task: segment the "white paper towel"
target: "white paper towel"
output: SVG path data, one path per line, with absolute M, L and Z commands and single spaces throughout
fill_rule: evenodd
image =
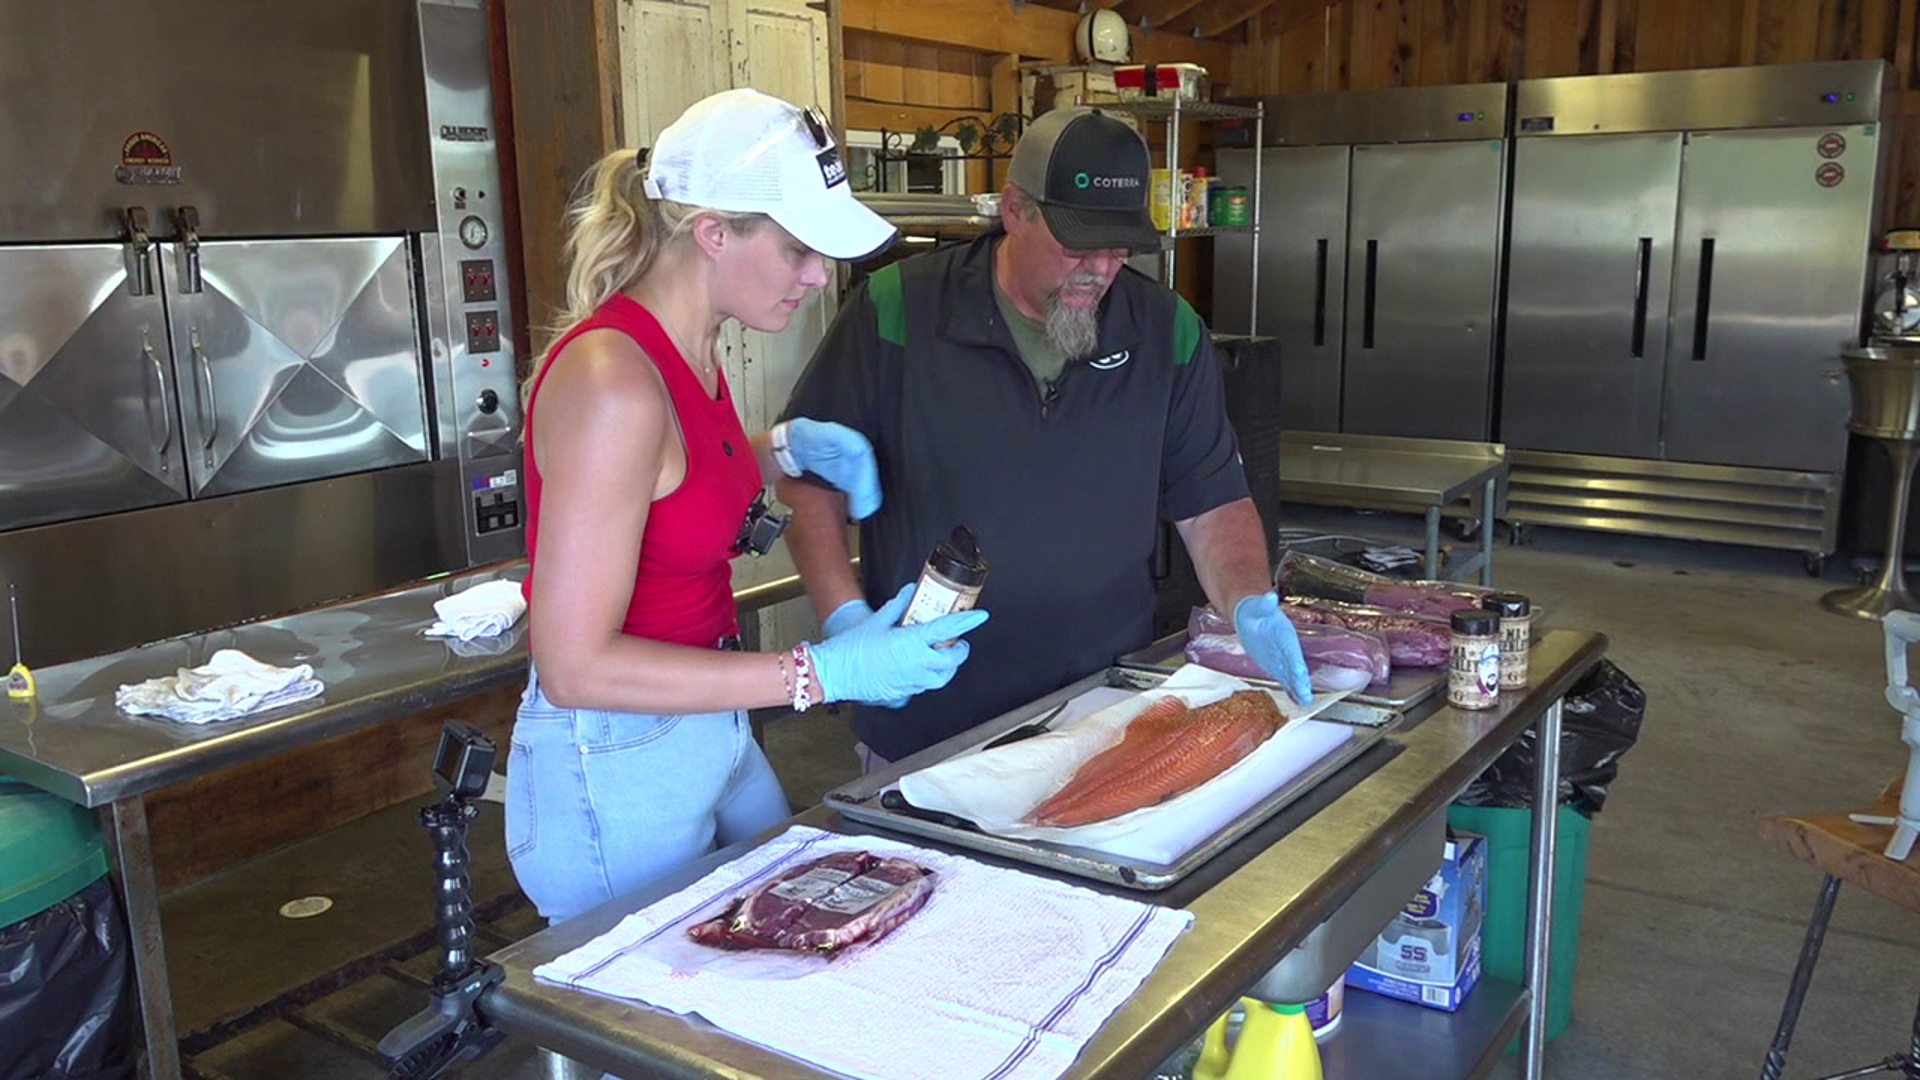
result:
M 1196 707 L 1254 687 L 1237 678 L 1195 665 L 1186 665 L 1155 689 L 1138 693 L 1099 687 L 1075 701 L 1045 734 L 994 749 L 967 753 L 901 778 L 900 792 L 915 806 L 963 816 L 994 835 L 1067 844 L 1162 865 L 1172 863 L 1290 780 L 1342 747 L 1354 734 L 1348 725 L 1307 719 L 1346 695 L 1317 694 L 1312 707 L 1303 709 L 1283 694 L 1269 690 L 1288 722 L 1259 748 L 1213 780 L 1168 801 L 1099 822 L 1068 828 L 1022 825 L 1020 819 L 1063 784 L 1081 764 L 1117 740 L 1128 723 L 1154 701 L 1174 695 Z

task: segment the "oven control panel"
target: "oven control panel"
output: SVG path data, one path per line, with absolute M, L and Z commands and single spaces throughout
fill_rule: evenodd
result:
M 417 0 L 438 232 L 422 238 L 429 328 L 434 347 L 436 414 L 441 459 L 458 462 L 460 514 L 465 521 L 468 559 L 475 565 L 525 554 L 519 378 L 503 213 L 507 210 L 494 125 L 486 4 L 479 0 Z

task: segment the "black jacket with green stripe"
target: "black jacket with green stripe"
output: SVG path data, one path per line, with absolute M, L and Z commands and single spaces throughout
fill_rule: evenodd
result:
M 883 492 L 881 510 L 860 525 L 862 585 L 875 608 L 917 577 L 934 544 L 962 524 L 974 530 L 991 570 L 979 603 L 992 619 L 968 637 L 972 654 L 948 687 L 916 697 L 903 709 L 857 707 L 853 723 L 862 740 L 880 756 L 895 761 L 1104 667 L 1150 640 L 1154 598 L 1150 566 L 1160 522 L 1189 519 L 1248 495 L 1208 330 L 1185 299 L 1131 268 L 1121 271 L 1101 304 L 1099 345 L 1092 358 L 1071 362 L 1052 388 L 1042 388 L 1020 356 L 993 298 L 991 272 L 998 229 L 971 243 L 892 263 L 851 293 L 793 392 L 784 415 L 840 422 L 865 434 L 878 454 Z

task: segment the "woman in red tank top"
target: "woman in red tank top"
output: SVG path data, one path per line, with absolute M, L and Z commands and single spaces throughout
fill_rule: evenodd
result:
M 966 642 L 940 647 L 979 625 L 985 613 L 967 613 L 912 627 L 897 627 L 912 584 L 871 618 L 822 642 L 775 653 L 740 652 L 729 562 L 755 499 L 778 476 L 810 476 L 846 492 L 856 518 L 876 510 L 882 493 L 871 447 L 851 429 L 799 418 L 765 435 L 746 435 L 718 359 L 717 341 L 728 319 L 768 334 L 783 331 L 805 296 L 829 281 L 826 259 L 862 256 L 890 241 L 893 229 L 853 198 L 832 138 L 819 115 L 749 89 L 703 99 L 663 132 L 649 155 L 615 152 L 595 167 L 591 189 L 570 213 L 566 325 L 524 390 L 531 667 L 509 750 L 506 825 L 509 856 L 522 887 L 547 919 L 558 922 L 625 893 L 714 847 L 755 835 L 790 815 L 788 803 L 747 725 L 746 708 L 902 698 L 944 686 L 967 654 Z

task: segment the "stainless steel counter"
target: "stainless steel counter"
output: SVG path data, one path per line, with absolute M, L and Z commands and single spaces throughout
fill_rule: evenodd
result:
M 1475 714 L 1437 706 L 1394 735 L 1400 752 L 1362 759 L 1327 782 L 1330 801 L 1287 813 L 1228 849 L 1198 875 L 1196 887 L 1136 898 L 1186 907 L 1197 919 L 1146 983 L 1107 1023 L 1066 1075 L 1072 1078 L 1140 1078 L 1192 1038 L 1343 903 L 1419 824 L 1438 812 L 1528 727 L 1540 724 L 1546 744 L 1557 746 L 1560 699 L 1606 650 L 1605 637 L 1585 632 L 1549 631 L 1533 655 L 1534 685 L 1493 711 Z M 675 891 L 751 847 L 742 844 L 708 857 L 643 891 L 504 949 L 490 958 L 506 970 L 506 981 L 479 1001 L 488 1022 L 601 1070 L 681 1080 L 758 1077 L 803 1080 L 831 1075 L 706 1025 L 642 1005 L 537 982 L 532 969 L 606 932 L 623 916 Z M 1534 1002 L 1529 994 L 1507 992 L 1498 996 L 1505 1035 L 1465 1055 L 1476 1073 L 1493 1061 Z M 813 808 L 795 820 L 848 834 L 871 832 L 823 808 Z M 1536 872 L 1552 865 L 1552 813 L 1536 815 L 1548 831 L 1536 840 Z M 1543 986 L 1544 969 L 1536 964 L 1530 983 Z M 1545 942 L 1546 915 L 1536 930 Z M 1542 763 L 1551 777 L 1555 761 Z
M 1460 500 L 1478 497 L 1482 551 L 1454 571 L 1462 576 L 1478 568 L 1482 585 L 1492 585 L 1493 521 L 1504 495 L 1509 470 L 1504 445 L 1472 442 L 1290 431 L 1282 434 L 1280 452 L 1280 487 L 1282 500 L 1361 508 L 1411 508 L 1426 513 L 1426 578 L 1439 577 L 1438 529 L 1442 509 Z
M 485 580 L 525 578 L 524 560 L 475 573 L 441 578 L 409 588 L 287 616 L 158 643 L 36 671 L 38 702 L 0 706 L 0 771 L 90 808 L 392 719 L 523 679 L 527 661 L 526 620 L 498 638 L 462 643 L 420 635 L 434 621 L 433 602 Z M 328 688 L 322 696 L 254 718 L 201 726 L 122 714 L 114 705 L 115 688 L 204 663 L 222 648 L 235 648 L 271 665 L 310 664 Z M 765 557 L 737 561 L 734 590 L 744 612 L 802 595 L 800 580 L 783 544 Z
M 38 700 L 0 704 L 0 772 L 102 812 L 132 931 L 143 1025 L 153 1080 L 178 1080 L 180 1072 L 143 794 L 225 768 L 251 762 L 525 679 L 527 620 L 496 638 L 466 643 L 420 636 L 435 621 L 433 602 L 485 580 L 523 580 L 527 565 L 521 560 L 473 573 L 430 580 L 408 588 L 276 618 L 157 643 L 36 671 Z M 221 648 L 236 648 L 267 664 L 310 664 L 327 689 L 317 698 L 241 720 L 198 726 L 120 713 L 114 702 L 116 687 L 200 665 Z M 783 544 L 764 557 L 735 560 L 734 593 L 743 613 L 803 595 L 803 585 Z

